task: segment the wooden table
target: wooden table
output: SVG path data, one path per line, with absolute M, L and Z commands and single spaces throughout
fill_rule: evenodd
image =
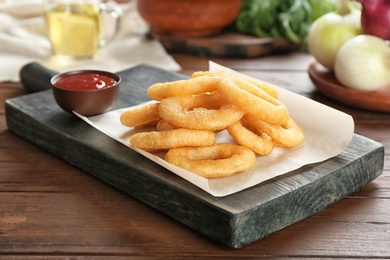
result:
M 246 247 L 239 249 L 227 248 L 187 227 L 146 205 L 64 162 L 21 138 L 7 129 L 3 105 L 0 109 L 0 259 L 126 259 L 130 258 L 143 259 L 178 258 L 257 258 L 261 257 L 278 258 L 360 258 L 380 259 L 390 258 L 390 153 L 390 114 L 370 112 L 348 107 L 329 100 L 317 92 L 307 73 L 307 68 L 313 57 L 306 54 L 293 53 L 278 56 L 250 59 L 235 59 L 213 58 L 214 61 L 244 73 L 269 81 L 345 112 L 353 116 L 356 125 L 355 132 L 382 143 L 386 149 L 384 170 L 381 176 L 361 189 L 319 213 L 273 234 Z M 172 55 L 182 67 L 183 73 L 188 75 L 197 70 L 207 70 L 209 58 L 180 54 Z M 0 102 L 4 103 L 5 99 L 26 94 L 21 85 L 17 83 L 1 83 L 0 88 Z

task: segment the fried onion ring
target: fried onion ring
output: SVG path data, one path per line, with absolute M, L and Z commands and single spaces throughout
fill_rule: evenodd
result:
M 278 91 L 276 87 L 270 84 L 263 81 L 251 79 L 250 80 L 246 80 L 250 83 L 251 83 L 264 91 L 268 94 L 276 99 L 280 96 L 279 95 Z
M 257 131 L 256 129 L 252 129 L 246 124 L 245 120 L 240 120 L 234 124 L 227 127 L 229 133 L 237 143 L 246 147 L 247 147 L 256 153 L 260 155 L 266 155 L 271 153 L 274 147 L 274 141 L 265 133 L 261 131 Z
M 148 95 L 157 102 L 126 111 L 121 116 L 120 120 L 124 126 L 134 127 L 154 124 L 154 131 L 149 131 L 150 127 L 136 128 L 136 133 L 130 137 L 129 143 L 132 147 L 141 149 L 148 152 L 165 152 L 165 161 L 206 178 L 216 178 L 228 176 L 236 173 L 250 170 L 256 164 L 256 155 L 267 155 L 271 153 L 275 146 L 292 147 L 299 145 L 303 140 L 303 131 L 289 115 L 286 107 L 278 99 L 278 90 L 276 86 L 261 81 L 239 76 L 228 71 L 208 72 L 200 71 L 193 74 L 190 79 L 154 84 L 148 88 Z M 215 133 L 225 129 L 230 135 L 225 143 L 225 133 L 217 137 Z
M 266 122 L 274 124 L 281 124 L 286 123 L 289 117 L 287 108 L 281 103 L 276 99 L 269 95 L 264 91 L 256 87 L 251 84 L 247 84 L 243 81 L 244 83 L 237 85 L 234 80 L 230 80 L 228 78 L 223 80 L 225 84 L 219 84 L 218 89 L 224 97 L 228 101 L 247 113 L 253 114 L 257 116 Z
M 165 156 L 165 160 L 172 164 L 190 171 L 206 178 L 215 178 L 228 176 L 238 172 L 246 171 L 253 167 L 256 161 L 256 157 L 254 152 L 246 147 L 232 144 L 221 143 L 210 146 L 198 147 L 186 147 L 170 149 Z
M 149 104 L 132 109 L 126 111 L 121 114 L 120 119 L 121 123 L 126 126 L 131 127 L 136 127 L 144 125 L 160 120 L 161 118 L 158 112 L 158 109 L 159 103 L 153 103 Z
M 190 95 L 195 94 L 199 94 L 207 92 L 212 92 L 216 90 L 220 80 L 214 77 L 210 77 L 204 76 L 206 77 L 200 77 L 191 79 L 174 81 L 173 82 L 157 83 L 150 86 L 147 91 L 148 96 L 152 99 L 160 101 L 166 98 L 174 96 Z
M 207 130 L 216 131 L 221 130 L 241 119 L 245 113 L 233 105 L 224 103 L 226 102 L 221 97 L 219 92 L 211 94 L 190 95 L 166 98 L 160 102 L 159 111 L 160 116 L 173 126 L 178 127 L 192 129 Z
M 169 124 L 166 120 L 162 119 L 160 120 L 159 120 L 156 126 L 157 131 L 163 131 L 177 129 L 177 127 L 175 127 Z
M 132 136 L 129 141 L 132 146 L 143 150 L 152 152 L 156 151 L 165 150 L 172 148 L 187 146 L 207 146 L 215 144 L 215 133 L 211 131 L 203 130 L 177 129 L 173 129 L 175 130 L 159 131 L 143 132 L 137 133 Z
M 261 89 L 271 96 L 276 99 L 278 98 L 278 92 L 277 88 L 273 85 L 260 80 L 254 79 L 242 79 L 239 77 L 229 73 L 226 71 L 217 71 L 213 72 L 209 71 L 197 71 L 199 72 L 194 72 L 191 76 L 191 78 L 201 77 L 207 75 L 205 76 L 227 77 L 233 77 L 237 85 L 237 82 L 241 82 L 243 85 L 242 81 L 247 81 L 247 84 L 252 84 L 257 87 Z
M 261 120 L 253 115 L 248 114 L 243 117 L 247 120 L 250 125 L 259 130 L 263 131 L 269 135 L 277 144 L 277 145 L 287 147 L 289 148 L 297 146 L 303 142 L 304 136 L 303 131 L 294 120 L 290 116 L 286 123 L 281 125 L 276 125 L 270 124 Z

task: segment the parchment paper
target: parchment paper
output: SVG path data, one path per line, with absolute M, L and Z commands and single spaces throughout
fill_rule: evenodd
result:
M 148 158 L 152 161 L 161 165 L 207 192 L 216 197 L 226 196 L 258 184 L 275 177 L 289 172 L 308 164 L 324 161 L 341 153 L 348 145 L 353 137 L 354 129 L 354 123 L 352 117 L 349 115 L 297 94 L 282 88 L 278 87 L 279 95 L 279 100 L 287 106 L 290 115 L 302 128 L 304 132 L 305 138 L 303 142 L 300 146 L 293 148 L 281 148 L 275 147 L 272 153 L 266 156 L 257 156 L 257 161 L 255 166 L 249 171 L 222 178 L 212 179 L 203 178 L 195 174 L 177 167 L 168 163 L 163 159 L 165 154 L 152 154 L 130 146 L 129 139 L 135 132 L 132 128 L 126 127 L 121 124 L 119 119 L 121 114 L 131 108 L 124 108 L 106 113 L 98 116 L 88 117 L 78 116 L 94 127 Z M 245 78 L 249 77 L 212 62 L 210 62 L 209 71 L 228 70 L 237 75 Z M 217 142 L 234 142 L 226 130 L 217 134 Z

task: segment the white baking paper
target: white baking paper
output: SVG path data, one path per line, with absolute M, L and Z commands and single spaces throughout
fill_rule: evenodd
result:
M 120 122 L 120 115 L 130 107 L 128 107 L 91 117 L 78 116 L 94 127 L 111 137 L 148 158 L 152 161 L 159 164 L 207 192 L 216 197 L 226 196 L 253 186 L 275 177 L 289 172 L 308 164 L 320 162 L 338 155 L 347 147 L 353 137 L 354 129 L 354 123 L 353 118 L 349 115 L 297 94 L 282 88 L 278 87 L 279 93 L 279 99 L 288 109 L 291 116 L 303 129 L 305 138 L 303 142 L 300 146 L 293 148 L 283 148 L 275 147 L 272 153 L 266 156 L 257 156 L 257 161 L 255 165 L 251 170 L 241 173 L 237 173 L 227 177 L 212 179 L 205 178 L 170 164 L 164 160 L 164 153 L 152 154 L 130 146 L 129 139 L 136 131 L 131 128 L 123 126 Z M 209 71 L 227 70 L 241 77 L 247 78 L 249 77 L 212 62 L 210 62 Z M 217 134 L 217 142 L 234 142 L 226 130 Z

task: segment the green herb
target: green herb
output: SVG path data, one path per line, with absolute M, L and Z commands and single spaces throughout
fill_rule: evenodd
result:
M 242 8 L 236 22 L 236 26 L 239 32 L 254 35 L 262 37 L 284 38 L 295 44 L 300 45 L 302 49 L 306 49 L 306 39 L 312 22 L 324 14 L 336 10 L 336 5 L 333 0 L 243 0 Z

